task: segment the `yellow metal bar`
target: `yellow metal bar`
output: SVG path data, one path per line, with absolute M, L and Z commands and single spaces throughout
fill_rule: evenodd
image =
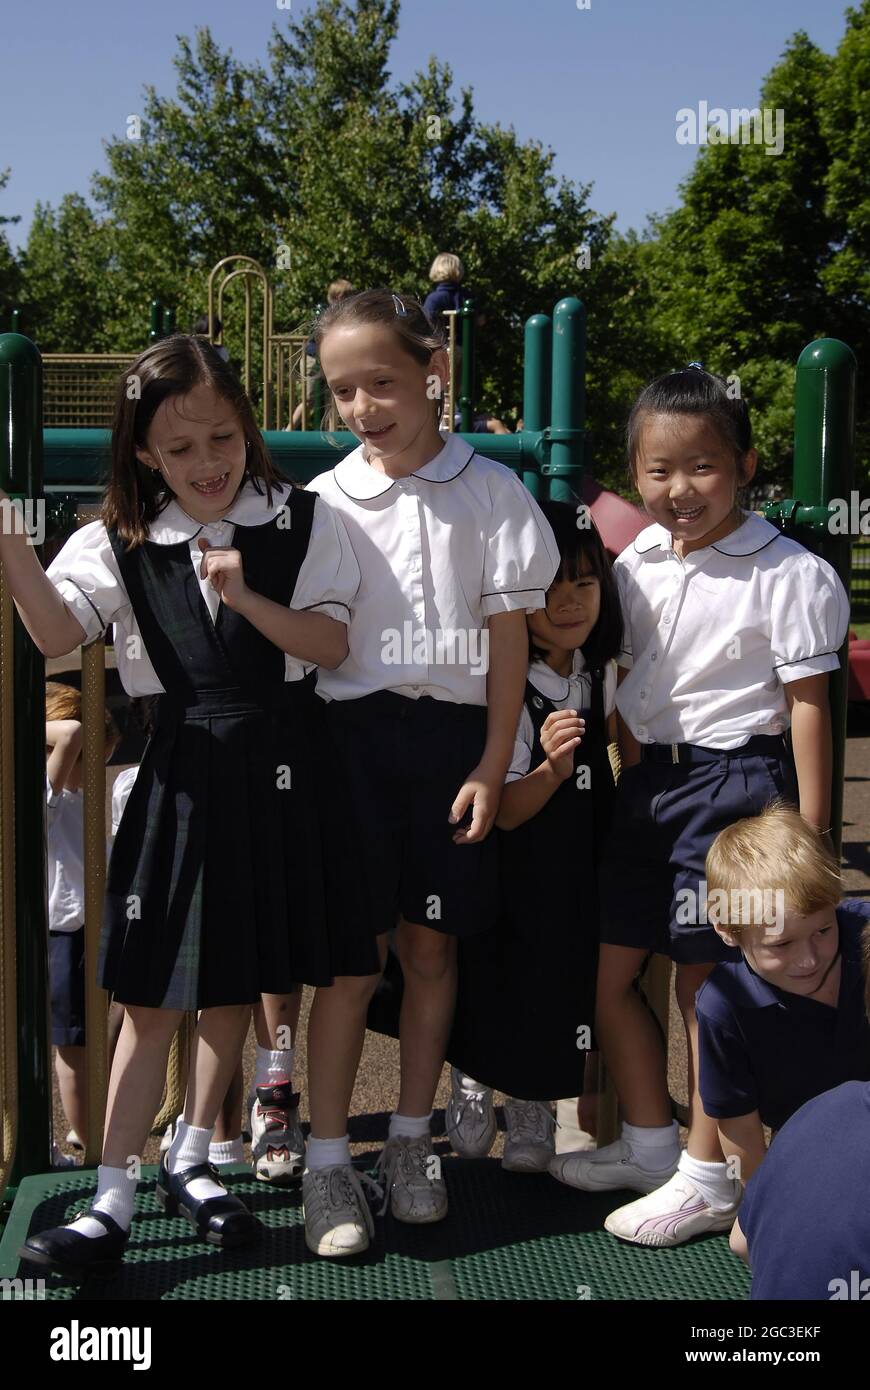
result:
M 0 561 L 0 1113 L 0 1200 L 5 1192 L 15 1158 L 17 1144 L 18 1090 L 16 945 L 15 880 L 13 704 L 13 607 L 3 565 Z
M 449 328 L 448 349 L 448 357 L 449 367 L 447 401 L 447 420 L 446 429 L 450 432 L 454 432 L 455 407 L 456 329 L 457 311 L 450 311 L 444 310 L 444 314 L 448 319 Z
M 85 1164 L 97 1164 L 101 1158 L 108 1078 L 107 1049 L 108 995 L 97 983 L 96 968 L 102 920 L 106 866 L 105 686 L 105 643 L 100 637 L 82 649 L 81 692 L 82 696 L 83 750 L 82 782 L 84 801 L 85 939 L 85 1020 L 88 1072 L 87 1134 L 85 1138 Z

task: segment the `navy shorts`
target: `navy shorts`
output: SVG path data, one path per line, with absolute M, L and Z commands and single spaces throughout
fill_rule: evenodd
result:
M 478 844 L 455 845 L 452 838 L 458 827 L 448 822 L 451 806 L 464 782 L 480 760 L 485 745 L 487 708 L 441 701 L 425 696 L 415 699 L 386 691 L 347 701 L 331 700 L 327 705 L 327 724 L 340 772 L 335 794 L 350 819 L 349 827 L 358 855 L 355 861 L 360 878 L 360 897 L 371 932 L 376 936 L 395 928 L 399 916 L 450 936 L 468 936 L 492 927 L 498 916 L 498 847 L 494 831 Z M 329 864 L 330 873 L 347 872 L 347 865 Z
M 718 832 L 738 820 L 759 814 L 776 797 L 797 805 L 798 795 L 793 760 L 782 739 L 762 738 L 761 743 L 769 752 L 738 755 L 722 752 L 709 761 L 688 765 L 649 761 L 621 769 L 611 832 L 604 851 L 600 874 L 601 942 L 666 954 L 675 962 L 697 964 L 741 959 L 739 950 L 726 946 L 711 925 L 703 924 L 701 911 L 687 912 L 686 903 L 700 903 L 707 851 Z
M 49 965 L 51 1020 L 51 1043 L 56 1046 L 85 1046 L 85 997 L 84 926 L 72 932 L 49 932 Z

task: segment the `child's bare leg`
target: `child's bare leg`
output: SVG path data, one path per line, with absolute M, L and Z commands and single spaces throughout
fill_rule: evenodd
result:
M 676 968 L 675 992 L 685 1027 L 687 1043 L 690 1126 L 687 1148 L 690 1156 L 703 1162 L 724 1162 L 718 1134 L 718 1122 L 705 1115 L 698 1087 L 699 1063 L 697 1019 L 695 1013 L 695 994 L 714 967 L 712 963 L 700 964 L 678 964 Z
M 242 1131 L 242 1118 L 244 1094 L 244 1079 L 241 1058 L 237 1064 L 216 1119 L 212 1143 L 228 1143 L 240 1138 Z
M 260 1003 L 254 1007 L 254 1021 L 257 1044 L 264 1049 L 275 1050 L 289 1050 L 295 1047 L 302 1000 L 301 985 L 291 993 L 282 995 L 262 994 Z
M 380 974 L 366 976 L 347 976 L 337 978 L 332 986 L 317 988 L 310 1013 L 308 1033 L 308 1087 L 312 1137 L 319 1139 L 339 1138 L 345 1136 L 355 1080 L 364 1041 L 368 1006 L 380 979 Z M 386 960 L 387 939 L 385 935 L 378 940 L 382 963 Z
M 202 1010 L 200 1014 L 193 1045 L 184 1115 L 185 1124 L 196 1128 L 212 1129 L 238 1063 L 250 1019 L 250 1005 L 231 1005 Z
M 103 1164 L 113 1168 L 126 1168 L 130 1158 L 141 1155 L 162 1096 L 170 1044 L 183 1016 L 181 1011 L 127 1006 L 113 1061 L 108 1089 Z
M 660 1035 L 653 1017 L 632 984 L 647 954 L 644 950 L 606 944 L 601 944 L 599 960 L 595 1031 L 618 1095 L 623 1116 L 633 1126 L 653 1128 L 670 1125 L 672 1120 L 665 1059 Z
M 87 1052 L 83 1045 L 56 1046 L 55 1068 L 63 1111 L 69 1128 L 82 1138 L 87 1135 Z
M 114 1054 L 123 1023 L 125 1011 L 124 1006 L 113 1000 L 109 1007 L 107 1027 L 107 1061 L 110 1072 L 113 1062 Z
M 400 1019 L 401 1063 L 401 1084 L 397 1113 L 403 1116 L 421 1117 L 430 1113 L 443 1066 L 455 1006 L 456 992 L 456 940 L 422 925 L 408 922 L 402 917 L 398 927 L 396 945 L 404 979 L 404 991 Z

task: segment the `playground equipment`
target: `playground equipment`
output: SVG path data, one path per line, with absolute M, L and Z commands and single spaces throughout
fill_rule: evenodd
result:
M 326 403 L 322 380 L 314 358 L 308 353 L 308 333 L 276 333 L 274 326 L 274 291 L 264 267 L 249 255 L 234 254 L 223 258 L 210 271 L 207 287 L 208 338 L 216 346 L 223 347 L 227 309 L 225 299 L 228 288 L 237 280 L 243 288 L 243 318 L 238 359 L 241 363 L 241 378 L 264 430 L 291 430 L 298 404 L 302 407 L 302 429 L 321 423 Z M 48 428 L 97 429 L 110 427 L 115 385 L 120 375 L 136 359 L 133 353 L 42 353 L 44 425 Z M 457 400 L 456 366 L 460 339 L 462 350 L 461 388 L 458 399 L 461 430 L 473 430 L 474 334 L 474 306 L 469 299 L 460 311 L 447 311 L 449 376 L 444 428 L 453 431 Z M 176 330 L 176 311 L 156 297 L 150 302 L 147 341 L 150 345 Z M 11 332 L 20 332 L 20 310 L 11 311 Z M 260 323 L 257 329 L 254 292 L 260 290 Z M 259 381 L 254 379 L 259 365 Z
M 3 911 L 0 957 L 0 1034 L 3 1098 L 2 1193 L 17 1145 L 13 1182 L 48 1168 L 50 1095 L 46 1013 L 46 924 L 44 838 L 43 662 L 12 612 L 0 569 L 0 905 Z M 586 314 L 580 301 L 569 297 L 558 302 L 552 316 L 536 315 L 525 325 L 524 430 L 516 435 L 486 437 L 485 452 L 514 469 L 535 496 L 578 503 L 591 496 L 592 514 L 612 499 L 590 484 L 584 473 L 585 435 L 583 380 Z M 769 517 L 813 549 L 819 546 L 848 584 L 848 539 L 834 536 L 827 524 L 834 496 L 850 496 L 855 374 L 855 359 L 845 344 L 825 339 L 806 348 L 797 369 L 795 499 L 767 509 Z M 0 407 L 9 423 L 0 454 L 0 483 L 12 496 L 43 500 L 42 443 L 45 439 L 46 491 L 54 494 L 55 510 L 67 499 L 93 498 L 105 477 L 109 443 L 106 431 L 41 430 L 40 356 L 28 340 L 14 334 L 0 336 Z M 86 859 L 86 959 L 94 962 L 105 868 L 102 688 L 103 642 L 98 640 L 83 652 L 85 815 L 90 827 Z M 357 446 L 350 433 L 263 431 L 277 468 L 304 483 Z M 831 685 L 835 749 L 833 839 L 839 847 L 844 741 L 846 647 L 839 653 L 844 674 Z M 98 1047 L 89 1078 L 90 1112 L 86 1161 L 95 1162 L 105 1100 L 105 1066 Z M 669 963 L 658 959 L 644 981 L 647 994 L 667 1035 Z M 646 522 L 630 507 L 631 517 L 618 509 L 604 528 L 605 544 L 620 549 Z M 106 1004 L 102 990 L 90 984 L 86 1027 L 91 1041 L 105 1032 Z M 609 1142 L 615 1116 L 612 1097 L 604 1106 L 598 1142 Z M 618 543 L 607 530 L 611 523 L 624 531 Z M 26 1085 L 28 1103 L 23 1110 L 16 1102 Z M 17 994 L 9 978 L 13 963 L 17 973 Z M 14 821 L 10 783 L 14 781 Z
M 835 499 L 849 500 L 852 492 L 854 467 L 856 360 L 850 348 L 837 339 L 817 339 L 801 352 L 796 371 L 793 497 L 765 507 L 767 519 L 834 566 L 848 595 L 850 588 L 852 538 L 832 525 L 837 509 L 832 504 Z M 848 686 L 848 639 L 839 653 L 841 667 L 829 677 L 833 738 L 831 833 L 835 851 L 839 856 L 842 834 L 842 808 L 845 750 L 845 730 Z

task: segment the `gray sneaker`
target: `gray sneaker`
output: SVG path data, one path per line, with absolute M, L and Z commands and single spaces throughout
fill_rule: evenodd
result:
M 483 1158 L 490 1152 L 497 1133 L 497 1122 L 490 1088 L 482 1086 L 475 1090 L 464 1089 L 462 1085 L 463 1072 L 451 1066 L 451 1095 L 445 1111 L 446 1131 L 452 1148 L 458 1155 L 468 1158 Z
M 556 1120 L 551 1108 L 542 1102 L 506 1098 L 504 1107 L 506 1124 L 506 1134 L 502 1163 L 504 1169 L 515 1172 L 546 1172 L 555 1154 L 555 1136 Z
M 374 1224 L 363 1183 L 372 1188 L 378 1197 L 383 1196 L 383 1189 L 347 1163 L 321 1169 L 305 1170 L 302 1180 L 302 1190 L 306 1246 L 315 1254 L 330 1258 L 346 1257 L 366 1251 L 374 1234 Z
M 383 1149 L 376 1170 L 385 1190 L 382 1213 L 389 1202 L 393 1216 L 406 1223 L 421 1224 L 436 1222 L 446 1218 L 448 1206 L 446 1185 L 441 1174 L 441 1160 L 434 1152 L 431 1135 L 418 1138 L 399 1136 L 388 1140 Z

